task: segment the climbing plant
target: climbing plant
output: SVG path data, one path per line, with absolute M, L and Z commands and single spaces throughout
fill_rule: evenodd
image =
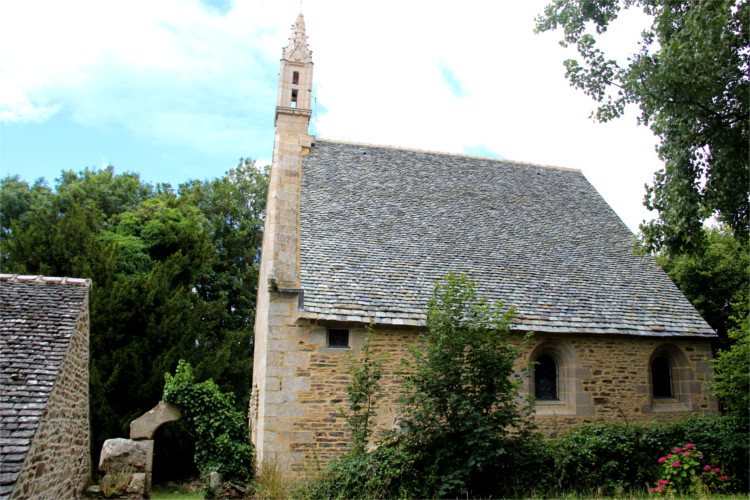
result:
M 205 485 L 211 472 L 218 472 L 226 480 L 245 481 L 252 477 L 253 471 L 252 446 L 249 439 L 249 431 L 245 417 L 240 411 L 234 409 L 234 393 L 223 393 L 211 379 L 203 382 L 196 382 L 192 367 L 187 361 L 180 360 L 174 376 L 166 372 L 163 400 L 179 406 L 182 412 L 182 418 L 186 420 L 196 438 L 195 461 Z
M 373 352 L 372 344 L 374 336 L 374 330 L 371 324 L 367 330 L 366 339 L 358 358 L 350 357 L 348 361 L 348 368 L 351 375 L 351 380 L 347 387 L 350 403 L 348 412 L 344 412 L 351 432 L 351 454 L 365 453 L 368 441 L 374 430 L 376 410 L 379 398 L 383 396 L 381 382 L 384 371 L 383 367 L 384 357 L 383 353 L 377 354 Z

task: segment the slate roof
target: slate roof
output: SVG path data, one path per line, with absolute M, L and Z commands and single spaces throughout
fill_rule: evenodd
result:
M 633 235 L 580 171 L 539 166 L 484 158 L 318 140 L 302 161 L 302 182 L 300 206 L 300 264 L 303 316 L 308 318 L 401 325 L 425 325 L 427 299 L 432 295 L 434 283 L 450 271 L 465 274 L 476 283 L 479 294 L 517 307 L 516 329 L 561 333 L 609 333 L 657 336 L 715 334 L 652 258 L 633 254 Z
M 0 499 L 9 496 L 18 478 L 35 433 L 40 423 L 74 331 L 86 297 L 89 281 L 80 279 L 0 274 Z

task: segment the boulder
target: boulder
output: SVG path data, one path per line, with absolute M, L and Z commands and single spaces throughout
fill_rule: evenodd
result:
M 105 440 L 100 457 L 99 470 L 107 473 L 112 472 L 151 472 L 153 453 L 153 440 L 134 441 L 129 439 L 120 438 Z

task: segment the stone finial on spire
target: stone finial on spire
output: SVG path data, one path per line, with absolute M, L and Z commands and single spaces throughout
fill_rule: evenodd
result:
M 305 128 L 309 122 L 312 108 L 312 77 L 313 69 L 312 54 L 308 46 L 303 14 L 299 14 L 293 27 L 292 35 L 286 48 L 284 49 L 279 76 L 279 89 L 277 102 L 276 123 L 279 124 L 279 117 L 288 116 L 293 120 L 304 119 Z
M 289 43 L 283 52 L 283 59 L 289 61 L 304 63 L 312 63 L 312 52 L 309 50 L 305 28 L 304 16 L 300 13 L 297 17 L 295 24 L 292 27 L 292 35 L 289 39 Z

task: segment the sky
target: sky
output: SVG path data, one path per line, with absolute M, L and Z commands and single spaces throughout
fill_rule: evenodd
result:
M 662 166 L 654 150 L 657 141 L 648 128 L 636 124 L 637 108 L 618 120 L 603 125 L 589 118 L 596 104 L 566 81 L 563 60 L 576 54 L 558 44 L 560 33 L 534 34 L 534 19 L 551 0 L 376 1 L 330 0 L 7 0 L 0 2 L 0 176 L 15 175 L 30 182 L 43 176 L 52 187 L 62 171 L 113 166 L 117 172 L 137 172 L 147 182 L 177 185 L 190 179 L 211 179 L 222 175 L 242 158 L 252 158 L 262 165 L 271 163 L 279 60 L 298 12 L 303 11 L 314 62 L 314 107 L 311 133 L 321 138 L 500 158 L 529 163 L 580 169 L 632 231 L 654 215 L 643 207 L 644 186 Z M 647 18 L 640 12 L 625 12 L 601 41 L 605 52 L 623 62 L 636 49 L 640 31 L 647 26 Z

